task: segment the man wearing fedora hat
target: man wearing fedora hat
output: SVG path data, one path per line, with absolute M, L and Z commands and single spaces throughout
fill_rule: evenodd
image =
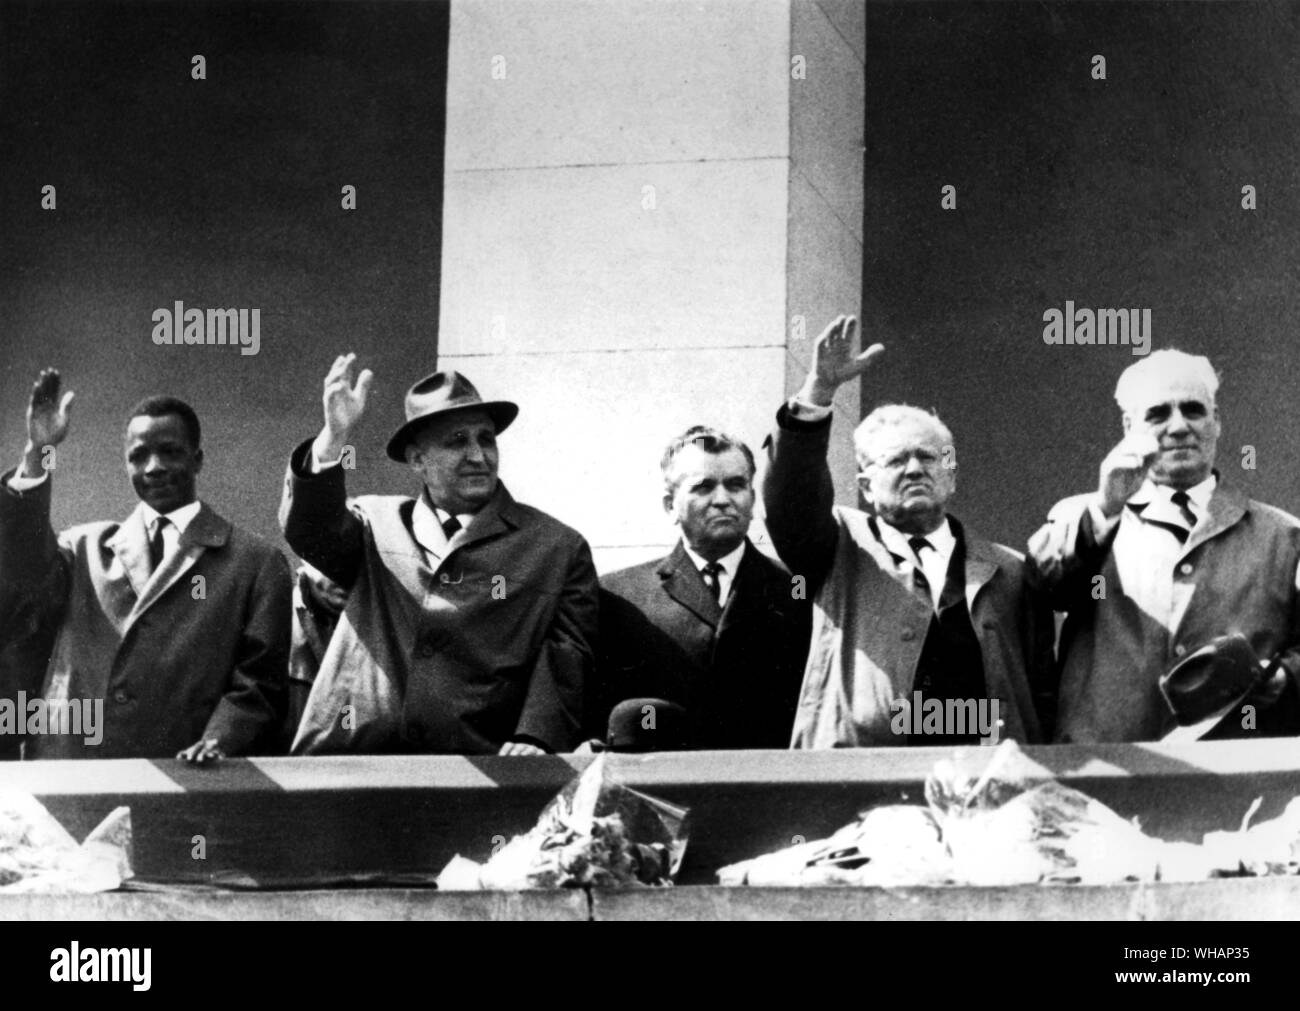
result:
M 1059 647 L 1060 680 L 1056 740 L 1066 742 L 1150 741 L 1213 717 L 1218 737 L 1235 725 L 1236 736 L 1300 733 L 1300 707 L 1294 678 L 1300 673 L 1300 519 L 1245 496 L 1213 468 L 1221 426 L 1216 401 L 1219 380 L 1208 358 L 1165 349 L 1151 354 L 1125 370 L 1115 389 L 1125 436 L 1101 463 L 1097 491 L 1064 499 L 1051 510 L 1047 523 L 1029 541 L 1030 571 L 1035 583 L 1066 618 Z M 1258 679 L 1243 678 L 1241 657 L 1254 650 Z
M 591 667 L 597 615 L 597 584 L 590 549 L 581 535 L 537 509 L 517 503 L 498 479 L 497 435 L 513 423 L 519 408 L 507 401 L 484 401 L 467 378 L 454 371 L 436 372 L 412 386 L 405 397 L 405 422 L 387 443 L 388 458 L 405 463 L 424 485 L 419 496 L 364 496 L 347 500 L 341 461 L 353 429 L 364 411 L 373 373 L 357 370 L 355 354 L 337 357 L 324 382 L 324 426 L 315 440 L 302 443 L 291 454 L 280 515 L 285 535 L 294 552 L 348 591 L 348 600 L 312 688 L 292 750 L 296 754 L 399 751 L 521 755 L 570 750 L 580 739 L 585 682 Z

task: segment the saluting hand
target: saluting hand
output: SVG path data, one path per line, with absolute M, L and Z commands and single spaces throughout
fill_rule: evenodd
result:
M 1145 431 L 1135 431 L 1126 436 L 1107 456 L 1101 464 L 1099 475 L 1099 493 L 1101 510 L 1108 518 L 1117 515 L 1131 496 L 1138 491 L 1145 479 L 1149 468 L 1159 452 L 1159 443 L 1154 435 Z
M 835 392 L 840 385 L 864 374 L 884 351 L 883 344 L 873 344 L 860 354 L 856 351 L 859 326 L 857 317 L 840 315 L 817 337 L 814 343 L 812 363 L 799 398 L 821 406 L 831 406 Z

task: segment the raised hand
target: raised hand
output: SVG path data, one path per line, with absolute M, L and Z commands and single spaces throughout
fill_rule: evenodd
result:
M 323 400 L 325 427 L 334 435 L 347 435 L 364 412 L 368 392 L 373 379 L 373 373 L 367 369 L 357 374 L 355 352 L 337 357 L 324 382 Z
M 1131 496 L 1136 493 L 1143 483 L 1149 468 L 1159 452 L 1159 443 L 1154 435 L 1146 431 L 1134 431 L 1128 435 L 1109 453 L 1100 466 L 1099 477 L 1100 510 L 1108 517 L 1117 515 Z
M 67 437 L 69 425 L 69 410 L 75 395 L 72 391 L 60 395 L 61 381 L 58 369 L 48 368 L 41 372 L 33 387 L 27 414 L 28 443 L 38 449 L 59 444 Z
M 37 478 L 44 475 L 46 467 L 50 466 L 49 449 L 58 445 L 67 437 L 70 420 L 70 408 L 75 395 L 71 392 L 61 393 L 60 373 L 55 369 L 47 368 L 40 373 L 33 387 L 26 415 L 27 429 L 27 441 L 18 475 L 25 478 Z
M 321 459 L 336 459 L 342 452 L 352 428 L 364 413 L 368 393 L 374 377 L 370 369 L 357 373 L 355 352 L 337 357 L 323 383 L 323 403 L 324 426 L 316 441 L 316 451 Z
M 856 317 L 840 315 L 815 339 L 812 363 L 799 398 L 821 406 L 831 406 L 835 392 L 842 383 L 860 377 L 885 350 L 882 344 L 874 344 L 859 354 L 857 350 L 858 321 Z

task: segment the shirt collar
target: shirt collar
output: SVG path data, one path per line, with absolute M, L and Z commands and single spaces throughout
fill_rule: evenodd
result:
M 878 525 L 884 546 L 894 554 L 910 561 L 915 561 L 915 555 L 908 541 L 912 535 L 908 535 L 880 518 Z M 941 525 L 925 537 L 941 558 L 949 558 L 955 546 L 955 538 L 949 518 L 945 516 Z
M 728 576 L 734 577 L 747 544 L 743 540 L 737 548 L 716 560 Z M 702 570 L 710 563 L 695 551 L 683 540 L 682 544 L 684 549 L 698 570 Z
M 437 552 L 448 543 L 443 525 L 451 514 L 445 510 L 431 505 L 426 490 L 418 498 L 412 517 L 413 531 L 417 541 L 426 549 Z M 462 528 L 468 527 L 476 514 L 468 513 L 456 515 Z
M 1148 477 L 1137 492 L 1129 500 L 1128 504 L 1137 507 L 1144 507 L 1155 501 L 1169 503 L 1175 490 L 1172 486 L 1157 484 Z M 1203 514 L 1208 511 L 1210 500 L 1217 486 L 1217 475 L 1212 472 L 1205 480 L 1185 490 L 1196 512 Z
M 188 526 L 197 515 L 201 507 L 201 503 L 197 499 L 190 503 L 166 514 L 160 514 L 146 503 L 141 502 L 141 507 L 145 523 L 146 531 L 152 536 L 156 528 L 156 524 L 160 515 L 164 515 L 176 528 L 179 534 L 183 535 Z

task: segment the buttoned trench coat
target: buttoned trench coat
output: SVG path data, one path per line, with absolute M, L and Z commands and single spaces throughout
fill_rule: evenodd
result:
M 125 521 L 86 523 L 55 535 L 49 520 L 53 475 L 34 488 L 19 493 L 8 486 L 13 470 L 0 477 L 0 611 L 15 617 L 6 630 L 27 630 L 19 648 L 27 657 L 48 656 L 39 688 L 45 699 L 62 703 L 102 702 L 103 740 L 96 745 L 77 735 L 44 733 L 27 738 L 29 758 L 87 758 L 170 757 L 201 739 L 216 739 L 228 756 L 272 752 L 286 711 L 291 579 L 285 555 L 268 542 L 235 526 L 204 503 L 180 538 L 178 548 L 152 573 L 143 510 L 138 506 Z

